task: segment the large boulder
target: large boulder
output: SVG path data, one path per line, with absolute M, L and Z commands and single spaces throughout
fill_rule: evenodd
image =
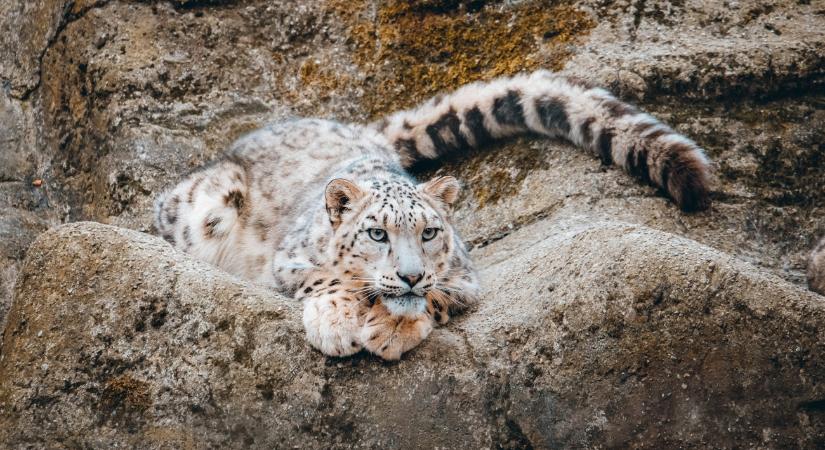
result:
M 440 329 L 400 362 L 389 364 L 365 355 L 344 359 L 325 358 L 303 342 L 299 304 L 251 285 L 175 251 L 160 238 L 92 222 L 67 225 L 44 233 L 31 247 L 23 265 L 0 354 L 0 446 L 6 447 L 273 448 L 389 447 L 393 448 L 578 447 L 814 447 L 825 445 L 825 330 L 825 303 L 821 298 L 723 253 L 684 238 L 621 222 L 568 221 L 535 223 L 475 253 L 485 284 L 479 307 Z

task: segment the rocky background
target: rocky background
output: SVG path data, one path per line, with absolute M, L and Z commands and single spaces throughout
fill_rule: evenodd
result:
M 806 253 L 825 229 L 825 5 L 816 1 L 583 0 L 579 1 L 251 1 L 0 0 L 0 328 L 0 447 L 345 447 L 687 447 L 822 448 L 825 436 L 825 298 L 805 290 Z M 365 122 L 466 82 L 545 67 L 584 77 L 643 107 L 701 143 L 715 163 L 714 205 L 709 211 L 685 216 L 655 191 L 563 143 L 523 139 L 434 167 L 421 167 L 419 176 L 453 173 L 466 184 L 458 209 L 459 223 L 485 279 L 485 298 L 476 309 L 441 330 L 397 364 L 386 364 L 366 355 L 340 360 L 325 358 L 303 343 L 299 306 L 174 252 L 151 233 L 151 201 L 157 192 L 218 154 L 236 137 L 266 122 L 296 115 Z

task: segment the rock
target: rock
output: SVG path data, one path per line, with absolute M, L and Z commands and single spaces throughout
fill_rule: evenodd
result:
M 31 242 L 42 232 L 48 228 L 48 223 L 34 214 L 21 209 L 9 208 L 0 217 L 0 242 L 5 243 L 0 249 L 0 329 L 2 329 L 7 312 L 12 302 L 12 291 L 19 267 L 18 266 Z
M 0 1 L 0 63 L 0 77 L 4 82 L 4 89 L 8 89 L 17 97 L 27 97 L 36 89 L 40 82 L 40 61 L 50 41 L 55 38 L 62 21 L 69 12 L 64 9 L 68 2 L 61 0 L 48 0 L 35 2 L 13 1 Z
M 629 223 L 543 220 L 476 252 L 485 284 L 481 305 L 433 335 L 399 363 L 385 363 L 366 355 L 345 359 L 324 358 L 303 341 L 299 304 L 251 285 L 175 251 L 157 237 L 94 223 L 71 224 L 44 233 L 32 246 L 23 265 L 0 356 L 0 442 L 4 446 L 155 447 L 168 446 L 269 448 L 276 447 L 326 448 L 359 445 L 366 447 L 645 447 L 814 447 L 825 445 L 825 417 L 820 406 L 825 395 L 824 303 L 821 298 L 737 259 L 693 241 Z
M 568 0 L 556 2 L 396 1 L 189 1 L 149 2 L 0 0 L 0 328 L 13 301 L 0 359 L 0 446 L 156 446 L 285 446 L 292 441 L 311 447 L 375 446 L 526 447 L 568 446 L 823 447 L 822 298 L 804 290 L 807 254 L 825 230 L 825 114 L 822 109 L 825 80 L 825 16 L 817 2 L 791 0 L 706 2 Z M 385 365 L 367 356 L 328 361 L 303 344 L 297 305 L 176 254 L 154 238 L 120 229 L 86 224 L 57 229 L 42 236 L 21 268 L 22 255 L 39 232 L 62 221 L 93 220 L 151 233 L 151 201 L 158 192 L 217 155 L 234 139 L 263 123 L 299 114 L 365 122 L 463 83 L 540 67 L 560 70 L 607 87 L 668 122 L 706 148 L 717 168 L 714 207 L 700 214 L 684 215 L 655 191 L 563 143 L 525 139 L 417 171 L 419 177 L 453 173 L 466 184 L 456 214 L 487 281 L 486 299 L 474 312 L 442 329 L 398 364 Z M 17 300 L 9 293 L 18 271 Z
M 50 163 L 50 158 L 38 149 L 37 142 L 39 131 L 37 124 L 37 113 L 28 102 L 15 99 L 5 92 L 0 92 L 0 329 L 2 329 L 6 313 L 12 302 L 12 290 L 19 266 L 28 246 L 38 234 L 57 222 L 56 214 L 50 203 L 50 185 L 43 182 Z

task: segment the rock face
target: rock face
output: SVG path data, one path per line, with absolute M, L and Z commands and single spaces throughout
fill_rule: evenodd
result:
M 323 358 L 303 341 L 299 304 L 244 283 L 209 266 L 174 252 L 160 238 L 95 223 L 69 224 L 43 234 L 28 251 L 2 345 L 0 371 L 0 440 L 6 447 L 67 445 L 71 447 L 287 447 L 316 448 L 343 447 L 568 447 L 817 447 L 825 444 L 825 330 L 825 304 L 816 296 L 725 254 L 683 238 L 635 225 L 613 222 L 542 221 L 488 247 L 478 255 L 487 284 L 479 307 L 441 330 L 397 364 L 387 364 L 366 356 L 339 360 Z
M 472 1 L 269 1 L 0 0 L 0 329 L 4 329 L 0 373 L 0 447 L 35 446 L 177 443 L 179 447 L 300 445 L 467 446 L 709 446 L 823 446 L 822 297 L 805 291 L 806 256 L 825 230 L 825 9 L 817 2 L 791 0 L 718 2 L 646 0 Z M 486 300 L 474 311 L 443 329 L 401 363 L 387 366 L 368 357 L 328 361 L 303 344 L 296 305 L 175 254 L 156 240 L 131 231 L 84 223 L 44 234 L 21 267 L 23 255 L 40 232 L 61 223 L 90 220 L 151 233 L 151 198 L 188 171 L 210 160 L 241 134 L 268 121 L 298 114 L 364 122 L 464 83 L 541 67 L 585 77 L 654 113 L 705 147 L 717 166 L 712 210 L 686 216 L 653 190 L 561 142 L 521 140 L 435 167 L 421 167 L 418 175 L 455 174 L 466 184 L 456 215 L 486 278 Z

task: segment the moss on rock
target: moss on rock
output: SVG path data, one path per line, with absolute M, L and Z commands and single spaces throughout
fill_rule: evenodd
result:
M 417 2 L 391 1 L 372 12 L 366 3 L 334 1 L 330 4 L 348 25 L 348 43 L 352 46 L 355 62 L 366 71 L 375 74 L 375 80 L 365 86 L 364 105 L 370 115 L 375 116 L 405 107 L 444 90 L 452 89 L 467 83 L 539 68 L 561 69 L 571 54 L 569 44 L 586 35 L 595 25 L 594 20 L 586 13 L 565 2 L 530 1 L 511 6 L 504 6 L 495 2 L 443 2 L 431 1 Z

